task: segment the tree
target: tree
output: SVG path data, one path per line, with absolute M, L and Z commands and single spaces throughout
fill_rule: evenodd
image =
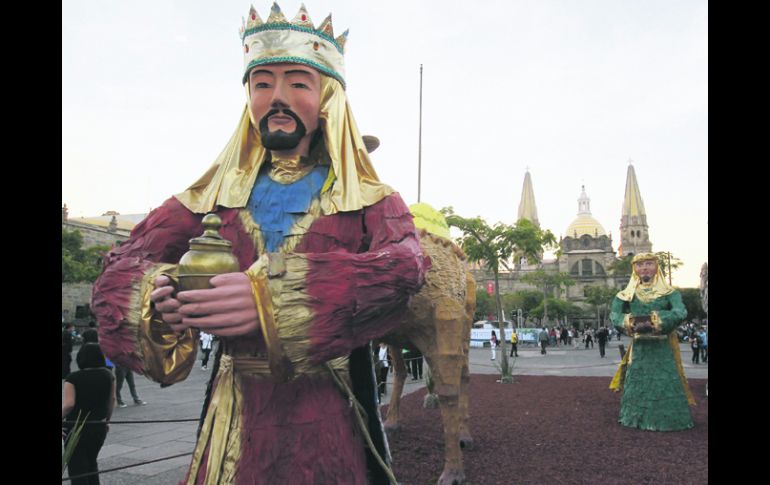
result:
M 508 317 L 515 323 L 517 322 L 517 310 L 521 309 L 524 318 L 530 315 L 530 312 L 539 305 L 543 298 L 542 293 L 536 290 L 524 290 L 516 292 L 501 294 L 501 297 L 504 313 Z
M 554 298 L 548 298 L 547 300 L 543 300 L 539 305 L 532 310 L 531 315 L 541 318 L 546 314 L 546 307 L 550 309 L 551 315 L 558 321 L 579 317 L 585 312 L 577 305 L 571 302 Z
M 93 283 L 102 271 L 102 258 L 104 254 L 110 248 L 107 246 L 94 246 L 86 249 L 82 248 L 83 242 L 82 235 L 77 231 L 68 231 L 62 228 L 62 283 L 69 283 L 86 282 Z
M 703 309 L 700 294 L 700 288 L 681 288 L 680 291 L 682 299 L 687 311 L 687 320 L 701 320 L 707 317 L 707 316 Z
M 667 277 L 669 270 L 673 271 L 681 267 L 683 262 L 672 254 L 669 261 L 669 257 L 670 253 L 661 251 L 654 253 L 657 258 L 659 267 L 663 275 Z M 608 270 L 615 276 L 630 276 L 632 273 L 632 260 L 634 256 L 633 254 L 629 254 L 618 259 L 609 265 Z
M 683 262 L 678 258 L 677 258 L 669 252 L 664 252 L 656 252 L 655 254 L 658 259 L 658 265 L 664 277 L 665 277 L 670 273 L 682 266 Z
M 632 273 L 632 269 L 631 262 L 633 258 L 633 254 L 632 254 L 621 257 L 612 263 L 607 268 L 613 276 L 630 276 Z
M 441 213 L 445 216 L 448 224 L 461 230 L 464 234 L 457 241 L 468 257 L 470 261 L 482 263 L 485 269 L 494 275 L 495 283 L 495 296 L 497 312 L 499 322 L 505 322 L 499 288 L 499 271 L 501 264 L 507 268 L 507 262 L 515 252 L 521 254 L 531 262 L 535 262 L 539 254 L 546 248 L 556 246 L 556 240 L 553 234 L 548 230 L 542 230 L 527 219 L 522 219 L 513 225 L 498 223 L 491 227 L 480 217 L 470 218 L 464 218 L 455 214 L 452 208 L 442 208 Z M 500 340 L 503 359 L 502 367 L 507 368 L 508 364 L 504 331 L 501 330 Z
M 522 281 L 534 285 L 542 290 L 544 299 L 542 324 L 545 325 L 548 319 L 548 299 L 549 290 L 563 286 L 571 286 L 575 284 L 574 280 L 566 273 L 547 273 L 541 269 L 535 271 L 527 274 L 522 277 Z
M 596 312 L 597 318 L 597 325 L 601 325 L 603 321 L 601 313 L 607 314 L 614 298 L 617 293 L 616 289 L 603 286 L 587 286 L 585 289 L 586 302 L 590 304 Z
M 489 295 L 485 289 L 477 288 L 476 293 L 476 310 L 474 316 L 474 321 L 482 320 L 486 320 L 491 313 L 495 312 L 495 306 L 494 299 Z

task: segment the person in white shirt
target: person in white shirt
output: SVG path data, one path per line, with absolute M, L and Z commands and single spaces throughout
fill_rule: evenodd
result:
M 493 329 L 490 340 L 491 346 L 491 351 L 492 355 L 491 360 L 495 360 L 496 356 L 496 348 L 498 345 L 498 340 L 495 332 Z
M 202 361 L 201 370 L 207 370 L 207 365 L 210 353 L 212 349 L 212 344 L 213 336 L 205 332 L 201 331 L 200 334 L 200 338 L 201 350 L 204 356 Z
M 378 396 L 380 397 L 386 393 L 386 385 L 389 368 L 388 357 L 388 346 L 382 341 L 380 345 L 377 365 L 378 371 Z

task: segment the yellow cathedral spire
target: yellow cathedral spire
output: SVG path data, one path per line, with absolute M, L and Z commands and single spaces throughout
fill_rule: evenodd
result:
M 636 254 L 652 251 L 652 245 L 649 239 L 649 234 L 644 205 L 639 188 L 634 168 L 630 159 L 629 161 L 622 212 L 620 228 L 621 236 L 621 245 L 619 249 L 619 255 L 624 256 L 630 254 Z
M 517 221 L 525 218 L 533 222 L 536 226 L 540 227 L 537 215 L 537 211 L 533 187 L 531 178 L 528 168 L 525 175 L 521 198 L 518 210 L 518 216 Z

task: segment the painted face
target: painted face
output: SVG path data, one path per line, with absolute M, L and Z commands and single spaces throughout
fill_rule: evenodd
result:
M 657 273 L 657 261 L 653 260 L 644 260 L 638 262 L 634 264 L 635 271 L 643 283 L 648 283 L 654 278 Z
M 250 110 L 253 118 L 257 123 L 265 148 L 287 155 L 307 155 L 312 137 L 319 125 L 320 101 L 320 74 L 312 68 L 299 64 L 289 64 L 285 63 L 254 67 L 249 76 Z

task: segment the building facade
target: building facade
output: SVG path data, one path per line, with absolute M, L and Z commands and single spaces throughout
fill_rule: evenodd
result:
M 122 216 L 118 212 L 111 211 L 96 217 L 69 219 L 68 209 L 65 203 L 62 208 L 62 229 L 69 231 L 76 231 L 80 233 L 83 239 L 83 248 L 98 246 L 113 247 L 128 239 L 131 229 L 147 215 L 145 214 L 137 214 Z M 78 325 L 86 325 L 91 318 L 90 308 L 92 288 L 92 283 L 62 283 L 62 322 L 72 322 Z
M 542 254 L 536 264 L 529 263 L 519 255 L 515 255 L 511 264 L 513 271 L 501 273 L 498 278 L 501 293 L 509 293 L 527 290 L 538 290 L 533 286 L 521 281 L 522 276 L 529 272 L 541 269 L 549 273 L 567 273 L 576 284 L 571 286 L 553 290 L 549 296 L 569 301 L 587 309 L 585 290 L 587 286 L 600 286 L 621 290 L 628 282 L 629 276 L 614 276 L 609 268 L 621 256 L 652 250 L 644 207 L 633 166 L 629 165 L 620 227 L 621 243 L 616 254 L 613 245 L 612 234 L 606 232 L 602 224 L 592 216 L 589 197 L 583 185 L 578 200 L 578 213 L 560 239 L 558 258 L 544 261 Z M 527 218 L 539 227 L 532 178 L 528 170 L 525 175 L 518 213 L 518 219 Z M 471 270 L 479 289 L 485 289 L 494 284 L 494 276 L 488 273 L 479 265 L 472 265 Z

